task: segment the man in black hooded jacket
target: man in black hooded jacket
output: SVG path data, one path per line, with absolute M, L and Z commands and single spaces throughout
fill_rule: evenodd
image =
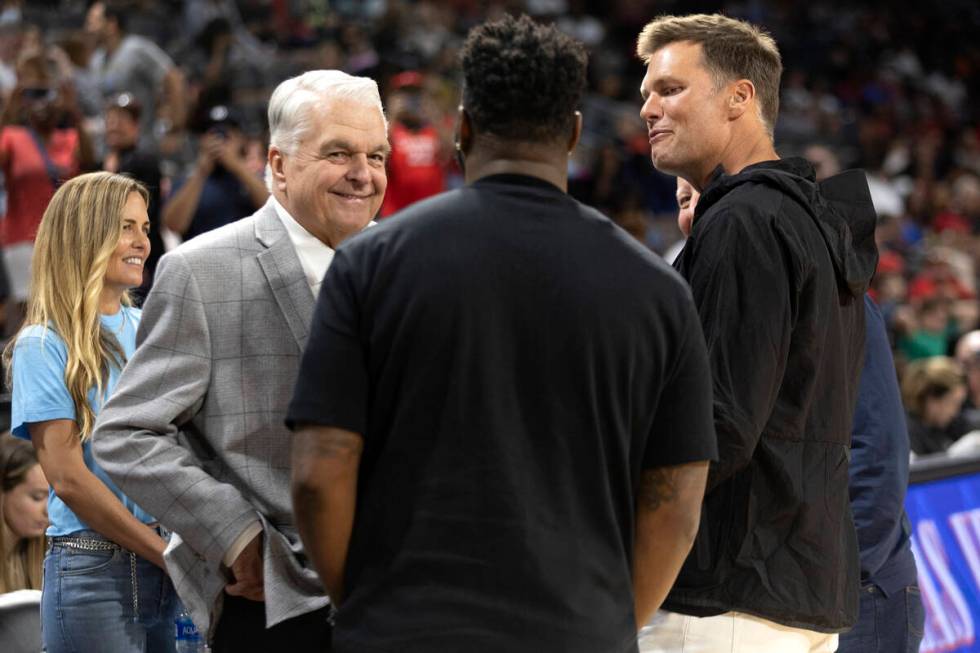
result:
M 771 135 L 777 114 L 781 59 L 773 39 L 751 24 L 716 15 L 664 16 L 648 24 L 639 37 L 638 53 L 647 65 L 641 114 L 648 127 L 653 164 L 659 169 L 685 178 L 701 193 L 689 239 L 675 266 L 691 285 L 709 350 L 720 460 L 711 465 L 700 530 L 696 542 L 664 607 L 641 638 L 641 650 L 832 651 L 837 647 L 837 634 L 856 622 L 859 579 L 857 541 L 849 506 L 848 465 L 851 424 L 863 356 L 864 334 L 863 294 L 878 260 L 873 239 L 875 216 L 863 173 L 849 172 L 816 184 L 812 167 L 802 159 L 779 159 Z

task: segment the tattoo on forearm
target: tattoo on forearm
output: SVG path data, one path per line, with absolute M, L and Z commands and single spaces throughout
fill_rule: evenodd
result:
M 313 518 L 325 509 L 326 499 L 323 493 L 323 487 L 315 480 L 323 478 L 324 470 L 337 470 L 357 465 L 363 446 L 363 441 L 360 435 L 338 429 L 325 429 L 311 428 L 298 431 L 292 442 L 292 493 L 294 509 L 299 521 Z
M 673 501 L 677 497 L 676 468 L 657 468 L 644 471 L 641 476 L 638 497 L 638 502 L 641 507 L 647 510 L 653 511 L 658 509 L 665 503 Z

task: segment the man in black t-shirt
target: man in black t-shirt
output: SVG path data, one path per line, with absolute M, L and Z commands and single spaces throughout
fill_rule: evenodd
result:
M 637 623 L 643 623 L 663 600 L 695 537 L 708 461 L 716 457 L 706 348 L 689 291 L 678 275 L 605 217 L 567 196 L 567 157 L 582 129 L 576 108 L 584 86 L 586 57 L 580 46 L 550 27 L 510 17 L 474 29 L 462 52 L 465 87 L 457 137 L 468 186 L 421 202 L 341 245 L 324 280 L 287 422 L 293 429 L 293 498 L 297 525 L 307 551 L 338 609 L 333 645 L 336 652 L 635 652 Z

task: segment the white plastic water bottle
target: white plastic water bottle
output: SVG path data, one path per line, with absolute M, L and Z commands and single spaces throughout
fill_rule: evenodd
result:
M 186 611 L 182 609 L 175 618 L 176 636 L 176 653 L 203 653 L 207 650 L 202 639 L 198 629 Z

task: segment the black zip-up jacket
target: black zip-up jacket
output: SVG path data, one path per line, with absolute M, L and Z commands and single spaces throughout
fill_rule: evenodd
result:
M 816 184 L 812 167 L 801 158 L 758 163 L 731 177 L 717 171 L 698 202 L 691 236 L 674 265 L 690 283 L 710 353 L 719 459 L 710 469 L 700 529 L 693 548 L 663 608 L 700 617 L 738 610 L 786 625 L 824 632 L 844 631 L 856 622 L 859 586 L 858 546 L 849 504 L 848 468 L 851 425 L 862 365 L 865 333 L 863 295 L 878 263 L 874 237 L 875 215 L 864 173 L 852 170 Z

